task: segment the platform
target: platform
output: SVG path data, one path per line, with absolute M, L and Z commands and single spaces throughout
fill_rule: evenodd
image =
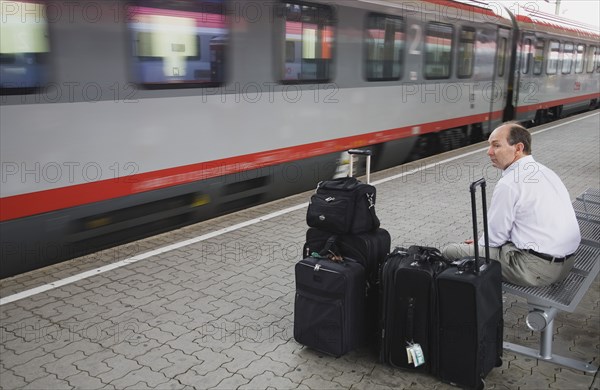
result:
M 430 376 L 392 368 L 378 362 L 375 354 L 367 348 L 336 358 L 321 355 L 296 343 L 293 338 L 294 264 L 302 257 L 308 192 L 0 281 L 0 389 L 142 389 L 149 388 L 172 389 L 192 388 L 205 389 L 456 389 Z M 488 197 L 500 175 L 486 156 L 487 143 L 482 143 L 373 174 L 378 189 L 377 212 L 383 227 L 390 231 L 394 247 L 415 244 L 439 247 L 471 237 L 469 182 L 484 176 L 488 182 Z M 536 160 L 552 168 L 564 181 L 573 200 L 588 187 L 600 188 L 600 112 L 565 119 L 533 129 L 533 154 Z M 486 389 L 581 389 L 600 388 L 598 374 L 588 374 L 505 351 L 502 366 L 493 370 L 486 379 Z M 555 319 L 554 352 L 600 363 L 600 281 L 598 277 L 573 313 L 559 313 Z M 529 309 L 524 299 L 504 294 L 505 341 L 536 347 L 540 336 L 526 329 L 525 319 Z

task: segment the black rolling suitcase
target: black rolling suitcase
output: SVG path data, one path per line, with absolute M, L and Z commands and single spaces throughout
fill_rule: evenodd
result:
M 439 376 L 442 381 L 466 388 L 480 389 L 484 387 L 483 380 L 492 368 L 502 365 L 503 315 L 502 307 L 501 266 L 498 262 L 489 260 L 489 247 L 487 225 L 487 214 L 485 188 L 485 180 L 481 179 L 470 186 L 473 220 L 473 238 L 477 240 L 477 224 L 475 195 L 477 185 L 482 187 L 483 220 L 485 240 L 485 261 L 482 265 L 479 258 L 477 241 L 475 241 L 475 256 L 454 262 L 455 266 L 449 267 L 437 277 L 439 335 L 438 364 Z
M 357 262 L 347 258 L 340 262 L 333 261 L 326 258 L 307 257 L 295 265 L 296 292 L 294 312 L 294 338 L 299 343 L 325 353 L 338 357 L 365 343 L 365 287 L 366 283 L 364 268 Z
M 372 345 L 377 345 L 378 330 L 379 280 L 379 268 L 390 252 L 391 238 L 387 230 L 379 228 L 371 232 L 353 235 L 337 235 L 311 227 L 306 234 L 306 242 L 304 246 L 304 256 L 308 257 L 317 252 L 322 256 L 326 256 L 328 251 L 339 254 L 343 257 L 356 260 L 365 268 L 366 288 L 365 315 L 367 339 Z
M 435 310 L 436 306 L 435 279 L 437 275 L 447 267 L 447 262 L 438 249 L 429 247 L 412 246 L 407 249 L 403 248 L 396 248 L 387 258 L 381 270 L 381 329 L 380 360 L 395 367 L 411 368 L 430 373 L 436 373 L 436 338 L 437 334 Z
M 350 176 L 331 180 L 322 181 L 318 183 L 315 193 L 311 196 L 306 217 L 307 224 L 311 227 L 337 234 L 358 234 L 375 230 L 380 226 L 380 222 L 375 212 L 376 188 L 369 183 L 371 150 L 366 150 L 353 149 L 348 151 L 351 159 L 350 168 Z M 367 183 L 363 183 L 352 176 L 352 159 L 354 154 L 367 156 Z

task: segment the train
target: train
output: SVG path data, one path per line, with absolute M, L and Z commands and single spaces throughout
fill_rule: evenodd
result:
M 0 216 L 1 279 L 307 190 L 339 171 L 344 149 L 365 148 L 373 150 L 373 170 L 379 170 L 486 139 L 490 132 L 503 121 L 513 120 L 536 125 L 575 113 L 600 107 L 600 40 L 599 30 L 537 11 L 534 2 L 525 7 L 472 0 L 362 0 L 300 1 L 168 0 L 122 1 L 0 0 L 0 153 L 1 163 Z

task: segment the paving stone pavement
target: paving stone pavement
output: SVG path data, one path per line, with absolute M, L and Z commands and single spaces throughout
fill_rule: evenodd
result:
M 294 265 L 301 257 L 305 230 L 305 207 L 297 210 L 54 289 L 0 306 L 0 389 L 183 389 L 451 389 L 432 376 L 395 369 L 379 363 L 373 349 L 365 348 L 337 358 L 322 355 L 296 343 L 293 338 Z M 469 182 L 482 176 L 489 181 L 489 196 L 498 177 L 480 144 L 374 174 L 374 181 L 398 175 L 395 179 L 378 184 L 377 211 L 383 226 L 391 232 L 393 245 L 419 244 L 437 246 L 470 238 Z M 1 281 L 0 293 L 2 297 L 142 253 L 306 202 L 309 192 L 257 207 Z M 600 114 L 563 126 L 547 125 L 533 137 L 534 158 L 555 170 L 563 179 L 573 199 L 588 187 L 600 188 Z M 486 379 L 487 389 L 600 389 L 598 374 L 590 375 L 505 351 L 502 366 L 493 370 Z M 559 313 L 555 322 L 553 352 L 600 364 L 600 281 L 598 277 L 574 313 Z M 525 328 L 526 301 L 508 294 L 504 296 L 505 340 L 536 348 L 540 335 Z

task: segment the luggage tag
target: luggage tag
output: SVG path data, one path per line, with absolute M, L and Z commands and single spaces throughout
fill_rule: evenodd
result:
M 416 343 L 408 343 L 407 354 L 408 364 L 414 364 L 415 368 L 425 363 L 424 355 L 420 344 Z

